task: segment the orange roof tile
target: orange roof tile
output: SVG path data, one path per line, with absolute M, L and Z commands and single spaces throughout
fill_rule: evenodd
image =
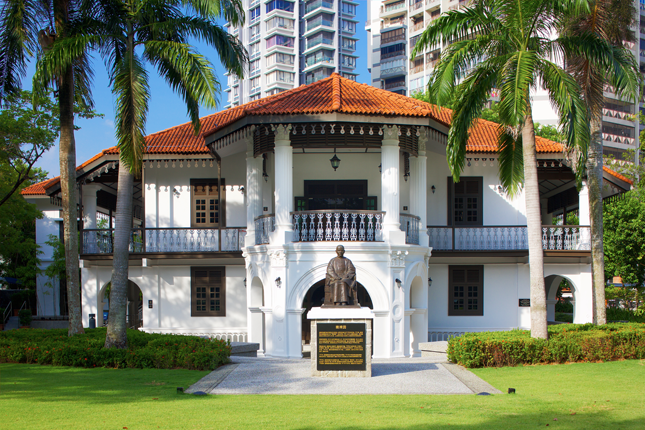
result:
M 603 166 L 603 171 L 614 177 L 627 183 L 631 185 L 633 185 L 633 181 L 624 176 L 617 172 L 605 166 Z
M 396 117 L 411 117 L 430 118 L 449 128 L 451 121 L 452 111 L 422 101 L 356 82 L 334 73 L 329 77 L 316 82 L 200 118 L 202 134 L 196 135 L 190 122 L 148 135 L 145 139 L 147 154 L 205 154 L 209 152 L 204 141 L 204 137 L 224 128 L 247 116 L 314 114 L 336 113 Z M 479 120 L 472 129 L 467 148 L 467 152 L 486 153 L 497 152 L 498 124 L 484 120 Z M 563 149 L 561 144 L 537 136 L 536 147 L 538 153 L 560 153 Z M 24 188 L 22 195 L 44 195 L 47 189 L 59 182 L 58 177 Z M 79 170 L 106 154 L 118 154 L 118 149 L 113 147 L 106 150 L 79 166 Z

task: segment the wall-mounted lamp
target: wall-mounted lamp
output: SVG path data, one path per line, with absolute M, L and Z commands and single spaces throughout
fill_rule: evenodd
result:
M 432 283 L 432 278 L 429 277 L 428 280 L 428 286 L 431 287 Z
M 245 192 L 245 188 L 244 186 L 240 186 L 239 185 L 238 190 L 241 194 L 244 194 Z
M 503 192 L 503 188 L 502 185 L 498 185 L 497 188 L 498 192 L 501 194 Z
M 334 147 L 334 155 L 330 160 L 331 165 L 334 170 L 335 172 L 339 166 L 341 160 L 337 157 L 336 153 L 336 149 Z
M 244 282 L 243 280 L 245 288 L 247 287 L 247 280 L 248 279 L 244 278 Z
M 379 167 L 379 173 L 382 173 L 382 164 L 383 163 L 379 164 L 378 169 Z
M 433 194 L 435 193 L 436 189 L 437 188 L 433 185 L 432 184 L 431 190 Z
M 410 178 L 410 166 L 409 153 L 405 152 L 404 152 L 404 179 L 407 183 L 409 176 Z
M 469 158 L 466 160 L 468 161 L 467 164 L 468 167 L 471 167 L 471 159 Z
M 173 188 L 173 195 L 176 197 L 180 197 L 181 194 L 180 193 L 176 188 Z
M 401 280 L 397 278 L 396 280 L 395 278 L 395 282 L 399 288 L 402 288 L 402 282 Z
M 282 282 L 281 283 L 281 278 L 279 277 L 275 279 L 276 286 L 279 288 L 281 288 Z

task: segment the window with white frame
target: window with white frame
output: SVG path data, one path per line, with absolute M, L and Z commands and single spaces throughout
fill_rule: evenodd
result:
M 276 64 L 293 65 L 295 60 L 295 56 L 293 55 L 282 53 L 275 53 L 266 57 L 266 61 L 267 67 Z
M 284 71 L 277 70 L 273 72 L 266 75 L 266 83 L 269 85 L 278 82 L 282 83 L 293 84 L 295 79 L 295 73 L 286 72 Z

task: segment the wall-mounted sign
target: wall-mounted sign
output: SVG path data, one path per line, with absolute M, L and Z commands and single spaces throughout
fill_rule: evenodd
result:
M 362 371 L 366 370 L 366 356 L 365 352 L 366 344 L 366 323 L 317 323 L 317 371 L 330 370 L 351 370 Z
M 530 307 L 530 299 L 519 299 L 519 307 Z
M 153 307 L 153 300 L 148 300 L 148 306 L 151 310 Z

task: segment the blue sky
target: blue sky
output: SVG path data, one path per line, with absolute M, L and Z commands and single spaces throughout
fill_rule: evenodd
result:
M 104 118 L 97 118 L 90 120 L 79 119 L 75 123 L 81 128 L 75 133 L 77 165 L 89 159 L 102 150 L 115 145 L 116 141 L 114 135 L 114 99 L 110 87 L 104 64 L 100 58 L 95 57 L 93 62 L 95 73 L 93 92 L 97 112 L 104 114 Z M 163 130 L 189 121 L 183 100 L 171 90 L 163 79 L 159 78 L 154 70 L 149 69 L 151 95 L 146 130 L 148 134 Z M 357 10 L 357 36 L 361 38 L 358 43 L 356 52 L 359 57 L 357 62 L 358 82 L 369 83 L 370 77 L 367 71 L 367 54 L 365 25 L 368 1 L 361 0 Z M 196 48 L 214 64 L 218 78 L 222 84 L 222 92 L 219 97 L 221 106 L 225 105 L 226 95 L 223 91 L 226 87 L 226 78 L 218 57 L 212 49 L 197 43 Z M 48 172 L 50 177 L 59 175 L 58 144 L 44 155 L 37 165 Z M 30 82 L 34 71 L 33 64 L 24 80 L 25 88 L 30 89 Z M 203 108 L 200 112 L 201 116 L 216 112 L 221 109 L 208 110 Z

